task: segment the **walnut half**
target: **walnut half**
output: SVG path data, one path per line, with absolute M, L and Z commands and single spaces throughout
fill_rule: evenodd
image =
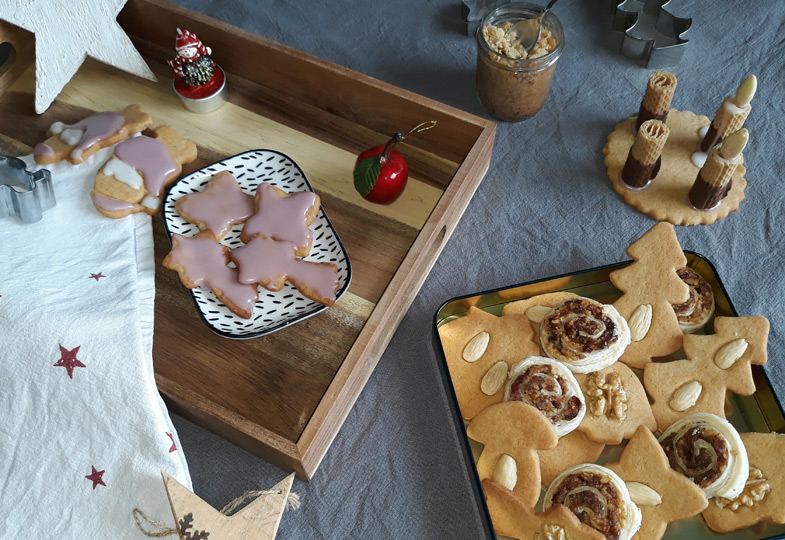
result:
M 763 475 L 762 471 L 753 466 L 750 466 L 749 477 L 742 492 L 735 499 L 728 499 L 720 497 L 715 497 L 714 500 L 717 506 L 721 508 L 728 508 L 732 511 L 735 511 L 742 507 L 750 507 L 764 499 L 766 495 L 771 489 L 769 482 Z
M 627 418 L 628 398 L 623 386 L 621 376 L 615 372 L 610 372 L 605 376 L 600 372 L 595 372 L 588 375 L 586 397 L 588 410 L 594 416 L 600 416 L 604 415 L 611 419 L 622 421 Z

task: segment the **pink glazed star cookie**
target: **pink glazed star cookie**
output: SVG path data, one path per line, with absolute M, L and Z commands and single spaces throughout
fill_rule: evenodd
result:
M 213 176 L 203 191 L 186 195 L 176 201 L 175 206 L 180 215 L 188 222 L 196 224 L 201 231 L 209 231 L 216 240 L 221 240 L 234 224 L 245 222 L 254 212 L 254 197 L 243 192 L 237 181 L 231 173 L 224 171 Z

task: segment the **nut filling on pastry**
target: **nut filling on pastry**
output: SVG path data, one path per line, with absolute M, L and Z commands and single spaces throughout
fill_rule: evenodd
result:
M 727 508 L 735 512 L 740 508 L 751 507 L 763 500 L 771 490 L 771 486 L 768 480 L 758 468 L 750 465 L 748 479 L 741 494 L 733 499 L 729 499 L 721 497 L 715 497 L 714 501 L 717 507 L 722 508 Z
M 541 332 L 547 333 L 546 352 L 551 356 L 558 359 L 575 360 L 580 359 L 589 353 L 606 349 L 611 344 L 617 342 L 619 332 L 617 326 L 613 320 L 603 312 L 603 305 L 586 299 L 579 298 L 566 301 L 555 309 L 543 322 Z
M 684 332 L 693 332 L 702 327 L 708 320 L 714 311 L 714 299 L 712 287 L 703 277 L 690 267 L 683 267 L 677 270 L 677 275 L 689 286 L 689 298 L 685 303 L 672 305 L 680 326 Z
M 718 431 L 706 426 L 697 426 L 685 431 L 681 430 L 670 434 L 660 442 L 668 458 L 671 468 L 682 473 L 702 488 L 709 486 L 720 478 L 728 465 L 729 459 L 729 453 L 727 441 Z
M 623 502 L 616 487 L 606 478 L 599 474 L 584 471 L 571 474 L 562 479 L 552 498 L 553 504 L 562 504 L 566 506 L 578 517 L 580 521 L 601 532 L 609 540 L 619 540 L 623 528 L 621 523 L 624 519 Z
M 576 395 L 568 396 L 569 389 L 567 381 L 561 376 L 553 371 L 553 366 L 546 364 L 530 366 L 525 372 L 514 379 L 510 388 L 509 400 L 526 402 L 538 409 L 554 424 L 563 421 L 571 420 L 577 417 L 582 406 L 581 400 Z

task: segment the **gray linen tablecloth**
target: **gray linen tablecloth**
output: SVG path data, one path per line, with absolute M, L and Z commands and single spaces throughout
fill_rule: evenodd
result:
M 311 483 L 295 482 L 294 490 L 302 496 L 302 508 L 284 514 L 278 538 L 396 538 L 473 539 L 481 534 L 479 514 L 459 462 L 459 442 L 449 422 L 444 388 L 440 386 L 432 335 L 432 317 L 442 302 L 451 297 L 626 260 L 625 248 L 656 222 L 628 206 L 610 189 L 601 152 L 607 134 L 622 118 L 636 113 L 650 70 L 618 54 L 607 1 L 563 0 L 554 9 L 565 27 L 566 43 L 547 103 L 537 116 L 523 123 L 499 125 L 490 169 Z M 740 211 L 710 226 L 676 228 L 683 248 L 700 252 L 713 261 L 740 315 L 764 314 L 771 320 L 768 373 L 780 396 L 785 396 L 783 281 L 785 260 L 783 129 L 785 122 L 785 2 L 726 1 L 671 2 L 671 12 L 694 19 L 688 49 L 681 63 L 670 68 L 680 80 L 673 106 L 712 117 L 720 102 L 750 73 L 758 75 L 760 85 L 747 124 L 752 139 L 745 153 L 748 185 Z M 475 45 L 460 18 L 460 0 L 361 2 L 317 2 L 177 0 L 180 4 L 344 66 L 481 116 L 485 114 L 474 93 Z M 282 480 L 284 472 L 181 418 L 173 417 L 192 471 L 195 491 L 218 508 L 247 489 L 263 489 Z

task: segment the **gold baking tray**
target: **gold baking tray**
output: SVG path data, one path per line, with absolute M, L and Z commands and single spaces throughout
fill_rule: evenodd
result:
M 613 303 L 622 293 L 612 285 L 608 277 L 611 272 L 629 265 L 631 261 L 620 263 L 466 296 L 454 298 L 444 303 L 435 314 L 434 325 L 436 348 L 441 358 L 440 367 L 451 401 L 456 429 L 464 443 L 464 457 L 474 483 L 472 489 L 477 499 L 478 508 L 484 518 L 488 538 L 495 538 L 475 465 L 483 446 L 465 436 L 465 424 L 461 418 L 443 350 L 437 330 L 441 325 L 466 315 L 470 306 L 474 306 L 500 317 L 505 304 L 545 293 L 567 291 L 605 303 Z M 785 432 L 785 413 L 779 405 L 771 384 L 762 367 L 753 364 L 752 368 L 757 392 L 750 396 L 741 396 L 729 393 L 726 405 L 727 419 L 741 432 Z M 669 525 L 663 540 L 707 539 L 750 540 L 768 540 L 785 538 L 785 525 L 761 524 L 731 533 L 721 534 L 711 531 L 700 516 Z M 723 285 L 710 261 L 695 252 L 685 251 L 688 265 L 705 278 L 713 288 L 716 303 L 715 316 L 738 316 Z M 607 446 L 596 463 L 602 463 L 617 460 L 624 445 Z M 671 360 L 684 359 L 683 350 L 665 358 Z M 713 333 L 713 317 L 701 333 Z M 536 508 L 540 509 L 541 500 Z M 641 370 L 636 370 L 640 377 Z

